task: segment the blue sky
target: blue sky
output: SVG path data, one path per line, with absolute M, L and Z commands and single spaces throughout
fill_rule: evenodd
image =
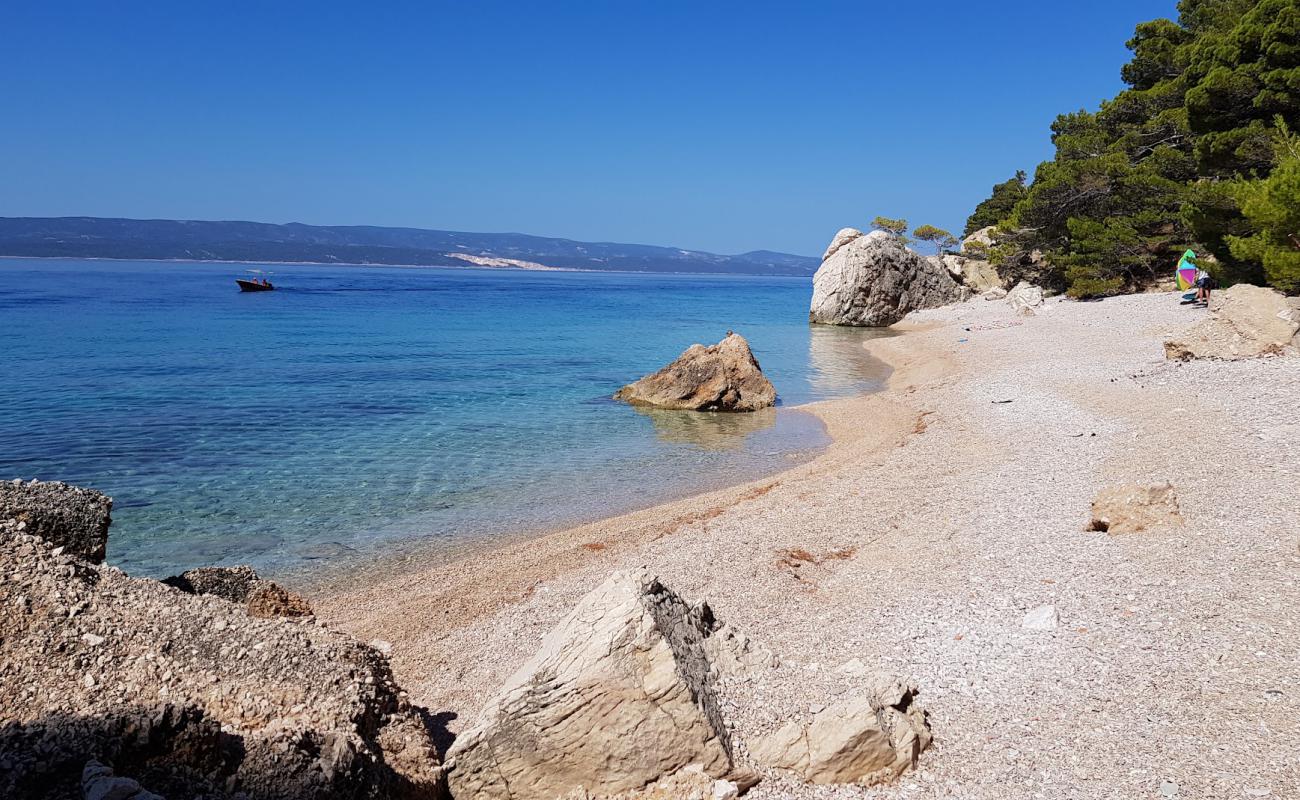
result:
M 454 3 L 202 2 L 162 3 L 8 0 L 0 10 L 0 216 L 83 215 L 389 225 L 534 234 L 681 246 L 729 253 L 761 248 L 818 255 L 835 230 L 885 214 L 957 229 L 992 184 L 1051 155 L 1048 125 L 1057 113 L 1095 105 L 1121 88 L 1118 73 L 1135 23 L 1175 13 L 1173 0 L 1096 0 L 1090 3 L 1000 2 L 859 3 L 837 2 L 469 2 Z

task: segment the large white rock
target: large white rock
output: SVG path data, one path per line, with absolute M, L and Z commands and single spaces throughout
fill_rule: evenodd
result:
M 718 709 L 709 651 L 716 626 L 706 605 L 691 607 L 648 573 L 618 571 L 583 599 L 546 637 L 540 651 L 512 677 L 471 729 L 458 737 L 448 756 L 452 794 L 455 798 L 546 800 L 578 791 L 607 796 L 637 790 L 696 763 L 713 779 L 732 773 L 731 744 Z
M 809 317 L 811 322 L 837 325 L 882 327 L 895 323 L 911 311 L 961 301 L 967 294 L 938 259 L 926 259 L 904 246 L 898 237 L 877 230 L 865 235 L 854 229 L 843 229 L 836 235 L 814 277 Z
M 1028 316 L 1034 315 L 1035 309 L 1043 305 L 1044 299 L 1043 293 L 1041 288 L 1022 281 L 1007 293 L 1006 301 L 1017 314 Z
M 867 691 L 824 708 L 807 723 L 793 721 L 755 743 L 750 752 L 762 764 L 799 773 L 806 781 L 817 784 L 852 783 L 870 784 L 888 781 L 915 764 L 919 755 L 930 743 L 931 736 L 925 713 L 915 701 L 916 687 L 892 676 L 877 676 Z
M 1239 284 L 1224 290 L 1212 292 L 1209 304 L 1210 317 L 1194 326 L 1186 333 L 1166 341 L 1164 346 L 1166 358 L 1178 360 L 1197 358 L 1233 359 L 1295 354 L 1300 347 L 1300 298 L 1290 298 L 1270 289 L 1244 284 Z

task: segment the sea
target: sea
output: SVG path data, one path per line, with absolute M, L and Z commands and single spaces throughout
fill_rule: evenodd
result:
M 251 265 L 174 262 L 0 259 L 0 478 L 58 480 L 101 490 L 114 498 L 108 561 L 134 575 L 163 576 L 201 565 L 251 564 L 269 575 L 309 568 L 320 561 L 374 560 L 399 552 L 437 553 L 499 537 L 537 534 L 760 477 L 809 460 L 829 443 L 823 426 L 801 404 L 880 388 L 886 376 L 884 365 L 867 355 L 861 344 L 881 332 L 808 325 L 809 278 L 315 265 L 258 265 L 277 287 L 274 292 L 240 293 L 235 283 Z M 640 409 L 610 399 L 617 388 L 668 363 L 694 342 L 715 343 L 731 329 L 745 336 L 779 393 L 778 408 L 753 414 L 713 414 Z

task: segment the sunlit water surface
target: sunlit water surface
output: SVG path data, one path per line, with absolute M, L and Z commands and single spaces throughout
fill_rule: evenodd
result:
M 873 333 L 807 325 L 808 279 L 276 265 L 274 293 L 240 294 L 233 281 L 243 268 L 231 265 L 0 259 L 0 476 L 61 480 L 101 489 L 115 498 L 108 559 L 131 573 L 161 575 L 201 564 L 249 563 L 271 572 L 300 568 L 313 559 L 367 558 L 397 549 L 556 528 L 761 476 L 811 458 L 828 440 L 818 420 L 789 406 L 878 387 L 884 371 L 860 346 Z M 781 408 L 750 416 L 642 411 L 608 399 L 619 386 L 665 364 L 693 342 L 717 342 L 730 328 L 745 335 L 780 394 Z

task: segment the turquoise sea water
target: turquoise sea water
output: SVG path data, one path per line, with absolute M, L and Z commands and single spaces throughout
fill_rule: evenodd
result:
M 201 564 L 250 563 L 272 572 L 300 567 L 310 559 L 352 553 L 362 559 L 396 548 L 555 528 L 760 476 L 812 457 L 827 440 L 818 420 L 789 406 L 876 387 L 884 372 L 860 347 L 870 332 L 807 326 L 808 279 L 276 265 L 274 293 L 240 294 L 233 280 L 243 269 L 234 265 L 0 259 L 0 476 L 61 480 L 97 488 L 116 498 L 108 559 L 131 573 L 161 575 Z M 751 416 L 642 411 L 608 399 L 619 386 L 667 363 L 692 342 L 717 342 L 730 328 L 746 336 L 780 395 L 781 408 Z

